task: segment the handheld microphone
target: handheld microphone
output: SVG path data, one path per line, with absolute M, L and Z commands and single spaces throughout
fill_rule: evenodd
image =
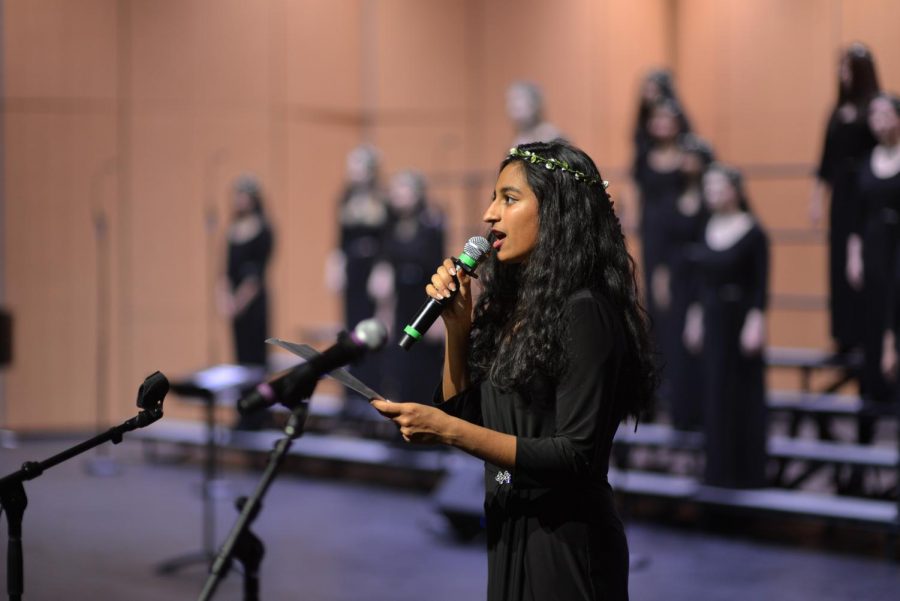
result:
M 243 415 L 279 403 L 289 407 L 293 407 L 311 395 L 318 380 L 328 372 L 360 358 L 367 353 L 381 348 L 386 341 L 387 335 L 385 327 L 375 319 L 368 319 L 359 323 L 351 333 L 341 332 L 335 344 L 306 362 L 295 367 L 276 379 L 259 384 L 255 390 L 238 402 L 238 411 Z
M 457 291 L 451 291 L 451 297 L 440 301 L 430 297 L 404 329 L 404 334 L 398 345 L 405 350 L 409 350 L 415 342 L 419 340 L 431 326 L 441 313 L 446 304 L 450 302 Z M 476 236 L 469 239 L 465 245 L 462 254 L 453 259 L 454 264 L 459 268 L 472 275 L 481 261 L 486 257 L 491 246 L 486 237 Z

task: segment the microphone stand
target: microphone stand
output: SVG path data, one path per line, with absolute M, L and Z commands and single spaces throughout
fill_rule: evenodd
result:
M 108 372 L 109 346 L 109 252 L 107 216 L 103 210 L 98 208 L 93 215 L 95 236 L 97 245 L 97 281 L 96 292 L 97 296 L 96 363 L 95 367 L 96 387 L 96 413 L 97 431 L 101 430 L 109 424 Z M 106 447 L 101 447 L 95 456 L 90 459 L 86 465 L 87 473 L 94 476 L 114 476 L 120 473 L 121 467 L 115 459 L 107 452 Z
M 46 470 L 108 441 L 118 444 L 122 441 L 124 433 L 148 426 L 163 417 L 161 398 L 151 407 L 143 410 L 136 416 L 88 440 L 74 446 L 46 460 L 38 462 L 30 461 L 25 462 L 21 469 L 0 479 L 0 506 L 5 510 L 8 527 L 7 587 L 9 601 L 20 601 L 23 593 L 22 519 L 28 502 L 23 483 L 38 477 Z
M 232 557 L 235 557 L 244 564 L 245 582 L 244 580 L 245 601 L 258 601 L 258 570 L 264 550 L 258 538 L 249 531 L 249 526 L 260 510 L 262 499 L 270 486 L 294 441 L 302 435 L 308 413 L 308 401 L 303 401 L 293 409 L 284 429 L 285 436 L 277 441 L 262 476 L 253 493 L 243 504 L 239 517 L 226 539 L 212 564 L 209 576 L 197 601 L 209 601 L 217 588 L 230 569 Z
M 237 538 L 233 555 L 243 565 L 244 585 L 244 601 L 259 601 L 259 567 L 265 553 L 265 549 L 261 539 L 250 530 L 248 525 Z M 235 505 L 240 513 L 248 501 L 248 497 L 242 496 L 236 500 Z M 262 507 L 261 502 L 250 515 L 248 523 L 252 523 Z

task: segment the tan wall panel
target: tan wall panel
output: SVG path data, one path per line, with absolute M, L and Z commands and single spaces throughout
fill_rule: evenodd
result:
M 126 0 L 129 19 L 127 24 L 130 53 L 127 69 L 129 73 L 129 93 L 135 104 L 186 101 L 197 93 L 196 83 L 197 69 L 194 38 L 197 0 L 171 1 Z
M 786 163 L 811 160 L 810 146 L 817 146 L 821 136 L 821 107 L 829 103 L 834 76 L 830 11 L 822 10 L 824 4 L 815 0 L 784 2 L 777 0 L 765 0 L 754 2 L 730 2 L 729 7 L 729 41 L 727 71 L 721 74 L 727 90 L 721 108 L 727 112 L 729 135 L 723 151 L 730 160 L 741 163 Z
M 115 217 L 115 188 L 109 174 L 109 160 L 115 149 L 115 118 L 111 115 L 55 115 L 27 114 L 6 114 L 6 146 L 16 151 L 6 153 L 6 245 L 4 249 L 8 283 L 6 299 L 16 319 L 15 362 L 7 372 L 8 424 L 11 428 L 42 429 L 92 425 L 95 421 L 97 304 L 97 247 L 92 218 L 96 210 L 104 209 L 112 221 Z
M 595 115 L 593 120 L 599 140 L 592 141 L 591 149 L 596 148 L 596 159 L 605 170 L 629 168 L 632 158 L 632 139 L 641 79 L 650 68 L 671 67 L 675 58 L 672 54 L 673 43 L 668 31 L 672 24 L 667 21 L 670 14 L 668 0 L 633 2 L 626 0 L 616 0 L 604 3 L 592 3 L 594 16 L 591 25 L 594 46 L 592 100 Z
M 203 221 L 200 182 L 197 177 L 192 120 L 188 112 L 162 111 L 139 111 L 134 114 L 131 126 L 132 150 L 131 154 L 130 229 L 127 249 L 130 267 L 130 285 L 123 300 L 128 306 L 128 325 L 122 333 L 130 350 L 130 362 L 124 374 L 122 395 L 153 370 L 158 369 L 173 377 L 203 364 L 205 356 L 205 313 Z
M 469 40 L 466 34 L 467 2 L 445 2 L 441 0 L 386 0 L 378 3 L 374 27 L 376 92 L 375 105 L 380 113 L 396 114 L 400 110 L 406 119 L 443 120 L 449 115 L 458 115 L 464 110 L 466 98 L 466 45 Z
M 363 31 L 363 0 L 349 0 L 338 2 L 327 0 L 286 1 L 273 12 L 273 30 L 279 37 L 284 35 L 285 61 L 284 71 L 276 74 L 285 81 L 286 98 L 288 102 L 341 111 L 359 111 L 362 105 Z
M 483 58 L 478 85 L 478 125 L 482 130 L 481 168 L 487 167 L 493 170 L 514 136 L 513 129 L 505 114 L 505 89 L 515 79 L 529 79 L 541 85 L 545 91 L 548 119 L 558 125 L 572 140 L 593 156 L 606 176 L 623 180 L 631 160 L 631 138 L 636 109 L 638 82 L 647 69 L 666 64 L 668 41 L 662 26 L 667 3 L 662 1 L 635 3 L 615 0 L 608 2 L 570 2 L 563 11 L 558 6 L 544 3 L 494 2 L 482 7 L 483 16 L 480 20 Z M 525 51 L 520 44 L 510 44 L 506 30 L 515 32 L 516 38 L 530 40 Z M 624 204 L 628 204 L 629 188 L 621 181 L 617 194 Z M 495 26 L 498 22 L 507 23 L 501 31 Z
M 710 0 L 694 0 L 682 4 L 679 16 L 679 82 L 688 112 L 700 134 L 710 138 L 724 159 L 735 163 L 790 163 L 811 161 L 816 156 L 825 114 L 830 103 L 834 76 L 833 24 L 831 11 L 823 10 L 824 3 L 811 0 L 792 2 L 717 2 Z
M 825 119 L 833 96 L 835 69 L 834 15 L 825 2 L 810 0 L 795 2 L 718 2 L 711 0 L 689 0 L 679 3 L 677 83 L 696 131 L 713 142 L 723 160 L 739 163 L 810 162 L 817 158 Z
M 4 80 L 5 94 L 10 97 L 70 98 L 114 98 L 116 94 L 116 70 L 117 48 L 116 25 L 117 13 L 116 0 L 86 0 L 75 2 L 64 0 L 8 0 L 3 4 L 4 18 Z
M 790 310 L 773 310 L 769 311 L 767 320 L 768 332 L 768 344 L 776 346 L 787 346 L 826 349 L 831 348 L 830 332 L 827 326 L 827 316 L 824 311 Z
M 752 207 L 763 223 L 768 227 L 806 229 L 811 226 L 809 215 L 809 199 L 812 187 L 812 181 L 810 176 L 789 178 L 759 178 L 747 177 L 747 191 Z M 822 242 L 825 243 L 826 225 L 822 224 Z
M 900 94 L 900 63 L 897 59 L 900 55 L 900 38 L 897 34 L 897 24 L 900 20 L 900 4 L 894 0 L 841 0 L 840 5 L 840 44 L 845 45 L 855 41 L 861 41 L 870 46 L 875 57 L 879 76 L 882 88 Z M 835 52 L 833 62 L 836 62 L 837 53 Z
M 696 133 L 708 139 L 720 148 L 724 142 L 725 134 L 724 130 L 728 123 L 719 107 L 726 92 L 722 83 L 722 73 L 726 59 L 724 50 L 729 33 L 724 26 L 726 3 L 707 0 L 683 0 L 678 3 L 676 46 L 678 62 L 672 66 L 675 77 L 676 88 L 683 101 L 687 114 Z
M 292 121 L 282 124 L 288 136 L 286 195 L 278 201 L 279 219 L 277 223 L 278 246 L 273 268 L 273 290 L 276 329 L 273 334 L 286 338 L 297 338 L 303 329 L 325 324 L 338 324 L 342 314 L 340 297 L 326 289 L 324 278 L 325 259 L 337 244 L 337 202 L 343 186 L 346 154 L 359 143 L 360 132 L 357 126 L 338 127 L 301 121 Z
M 530 80 L 541 86 L 544 92 L 547 118 L 563 130 L 575 143 L 584 144 L 591 137 L 589 125 L 593 99 L 589 95 L 592 73 L 596 67 L 591 53 L 593 28 L 591 2 L 570 1 L 562 11 L 558 4 L 528 0 L 521 2 L 506 1 L 485 3 L 480 21 L 481 78 L 477 85 L 481 126 L 483 130 L 483 144 L 480 155 L 482 164 L 493 170 L 514 138 L 515 132 L 505 113 L 505 93 L 509 84 L 517 80 Z
M 430 197 L 432 204 L 442 212 L 446 220 L 445 255 L 458 255 L 462 250 L 467 240 L 472 236 L 483 234 L 488 226 L 480 219 L 487 206 L 489 195 L 485 193 L 479 193 L 478 188 L 462 186 L 447 187 L 431 183 L 430 188 Z
M 198 170 L 194 163 L 194 140 L 191 115 L 172 112 L 135 113 L 132 128 L 133 151 L 132 156 L 131 262 L 136 276 L 133 280 L 132 303 L 136 320 L 183 316 L 196 312 L 194 305 L 200 291 L 193 291 L 201 285 L 196 276 L 202 273 L 202 236 L 204 228 Z
M 462 122 L 449 119 L 431 123 L 405 122 L 383 122 L 374 129 L 374 141 L 384 155 L 384 172 L 388 177 L 398 170 L 412 168 L 428 173 L 442 173 L 460 174 L 464 167 L 463 145 L 464 126 Z
M 217 106 L 268 107 L 272 74 L 269 63 L 271 24 L 268 2 L 248 2 L 244 0 L 194 0 L 196 17 L 193 21 L 192 39 L 195 47 L 195 84 L 197 88 L 197 101 L 206 107 Z
M 824 303 L 827 297 L 827 256 L 819 247 L 806 244 L 776 244 L 771 244 L 770 259 L 770 293 L 819 296 Z

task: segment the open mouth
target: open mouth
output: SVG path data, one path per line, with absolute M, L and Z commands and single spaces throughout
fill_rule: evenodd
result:
M 505 233 L 498 230 L 492 230 L 491 232 L 492 246 L 495 250 L 501 247 L 506 236 Z

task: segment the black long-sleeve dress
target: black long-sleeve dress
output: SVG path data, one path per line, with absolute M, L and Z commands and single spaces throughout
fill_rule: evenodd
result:
M 259 291 L 242 313 L 235 316 L 232 321 L 232 328 L 237 362 L 241 364 L 256 365 L 266 365 L 267 350 L 265 341 L 268 337 L 268 296 L 265 275 L 273 244 L 272 230 L 264 224 L 257 235 L 248 240 L 239 242 L 229 239 L 227 250 L 227 279 L 233 293 L 247 277 L 255 278 L 259 283 Z
M 686 214 L 676 207 L 671 218 L 667 221 L 665 263 L 669 270 L 671 299 L 666 319 L 661 323 L 667 330 L 661 335 L 663 356 L 669 388 L 668 392 L 672 425 L 678 430 L 700 430 L 703 418 L 702 393 L 702 364 L 698 356 L 688 351 L 684 344 L 683 336 L 687 312 L 692 300 L 693 283 L 696 279 L 696 264 L 690 260 L 691 249 L 696 246 L 703 234 L 708 215 L 702 207 L 693 214 Z
M 863 298 L 863 345 L 865 356 L 862 381 L 866 397 L 876 401 L 883 401 L 892 399 L 892 387 L 881 374 L 882 342 L 884 331 L 893 326 L 889 319 L 893 312 L 893 303 L 896 299 L 896 272 L 898 245 L 898 235 L 900 231 L 900 172 L 888 178 L 880 178 L 872 172 L 871 155 L 860 161 L 858 182 L 859 214 L 856 220 L 859 225 L 857 230 L 863 237 L 863 259 L 864 275 Z
M 393 267 L 395 291 L 394 322 L 391 340 L 399 340 L 402 336 L 404 327 L 420 307 L 425 299 L 423 289 L 435 267 L 444 261 L 445 228 L 442 216 L 435 212 L 424 212 L 418 219 L 412 236 L 403 235 L 400 224 L 390 229 L 384 243 L 381 259 Z M 423 402 L 430 397 L 433 389 L 433 373 L 441 368 L 443 345 L 440 341 L 434 342 L 426 337 L 419 341 L 413 350 L 407 351 L 394 344 L 385 349 L 386 362 L 384 392 L 393 400 Z
M 382 250 L 382 244 L 388 220 L 387 206 L 378 190 L 349 186 L 340 201 L 339 219 L 340 223 L 339 244 L 345 259 L 344 312 L 344 325 L 348 330 L 353 328 L 361 321 L 373 317 L 376 306 L 367 289 L 369 277 L 376 261 Z M 381 388 L 382 360 L 378 354 L 371 354 L 349 368 L 352 373 L 377 390 Z M 351 402 L 347 407 L 348 415 L 372 416 L 372 412 L 366 403 Z M 359 399 L 355 393 L 348 393 L 348 399 Z
M 658 171 L 649 164 L 648 154 L 644 154 L 637 164 L 634 175 L 641 196 L 641 215 L 639 231 L 641 237 L 644 283 L 648 310 L 652 317 L 658 309 L 651 293 L 651 277 L 655 268 L 664 262 L 668 227 L 668 222 L 674 211 L 680 195 L 684 189 L 684 178 L 682 170 Z
M 766 418 L 763 354 L 746 355 L 740 347 L 741 332 L 748 313 L 752 309 L 765 310 L 767 302 L 768 274 L 768 238 L 757 223 L 752 228 L 731 246 L 722 250 L 715 250 L 703 239 L 694 253 L 698 277 L 698 298 L 703 310 L 704 335 L 702 352 L 704 371 L 704 429 L 706 444 L 705 482 L 710 485 L 728 487 L 752 487 L 765 485 L 766 439 Z
M 649 153 L 645 153 L 637 163 L 634 175 L 640 191 L 641 207 L 640 233 L 642 252 L 643 289 L 646 309 L 651 319 L 651 332 L 657 349 L 662 354 L 661 379 L 659 398 L 669 403 L 671 395 L 670 369 L 666 349 L 678 343 L 673 338 L 674 326 L 671 311 L 660 306 L 653 294 L 653 275 L 657 268 L 667 264 L 671 247 L 672 222 L 676 217 L 678 200 L 685 187 L 684 176 L 681 170 L 659 171 L 653 168 L 649 161 Z
M 377 191 L 350 187 L 345 192 L 341 200 L 339 246 L 345 257 L 346 277 L 344 291 L 344 305 L 345 325 L 351 329 L 360 321 L 372 317 L 375 309 L 375 301 L 368 295 L 367 282 L 375 262 L 381 251 L 388 215 L 387 207 Z M 356 202 L 357 197 L 364 197 L 365 201 L 361 203 Z
M 440 387 L 435 398 L 442 410 L 471 422 L 517 437 L 515 469 L 507 470 L 485 463 L 488 570 L 488 600 L 566 600 L 627 600 L 628 552 L 623 526 L 614 507 L 613 494 L 607 478 L 612 438 L 623 415 L 622 400 L 628 393 L 617 388 L 617 377 L 625 344 L 622 320 L 604 299 L 584 290 L 570 298 L 567 325 L 570 336 L 570 362 L 566 373 L 556 382 L 537 374 L 525 391 L 505 391 L 485 380 L 441 404 Z
M 861 344 L 863 327 L 860 319 L 862 304 L 861 294 L 849 285 L 846 275 L 847 258 L 846 254 L 847 240 L 852 231 L 853 219 L 858 210 L 857 187 L 857 172 L 859 163 L 871 150 L 875 144 L 864 114 L 851 121 L 845 121 L 840 115 L 840 111 L 835 108 L 828 122 L 820 162 L 816 175 L 831 187 L 831 198 L 829 208 L 829 272 L 831 323 L 831 334 L 839 348 L 846 349 Z

